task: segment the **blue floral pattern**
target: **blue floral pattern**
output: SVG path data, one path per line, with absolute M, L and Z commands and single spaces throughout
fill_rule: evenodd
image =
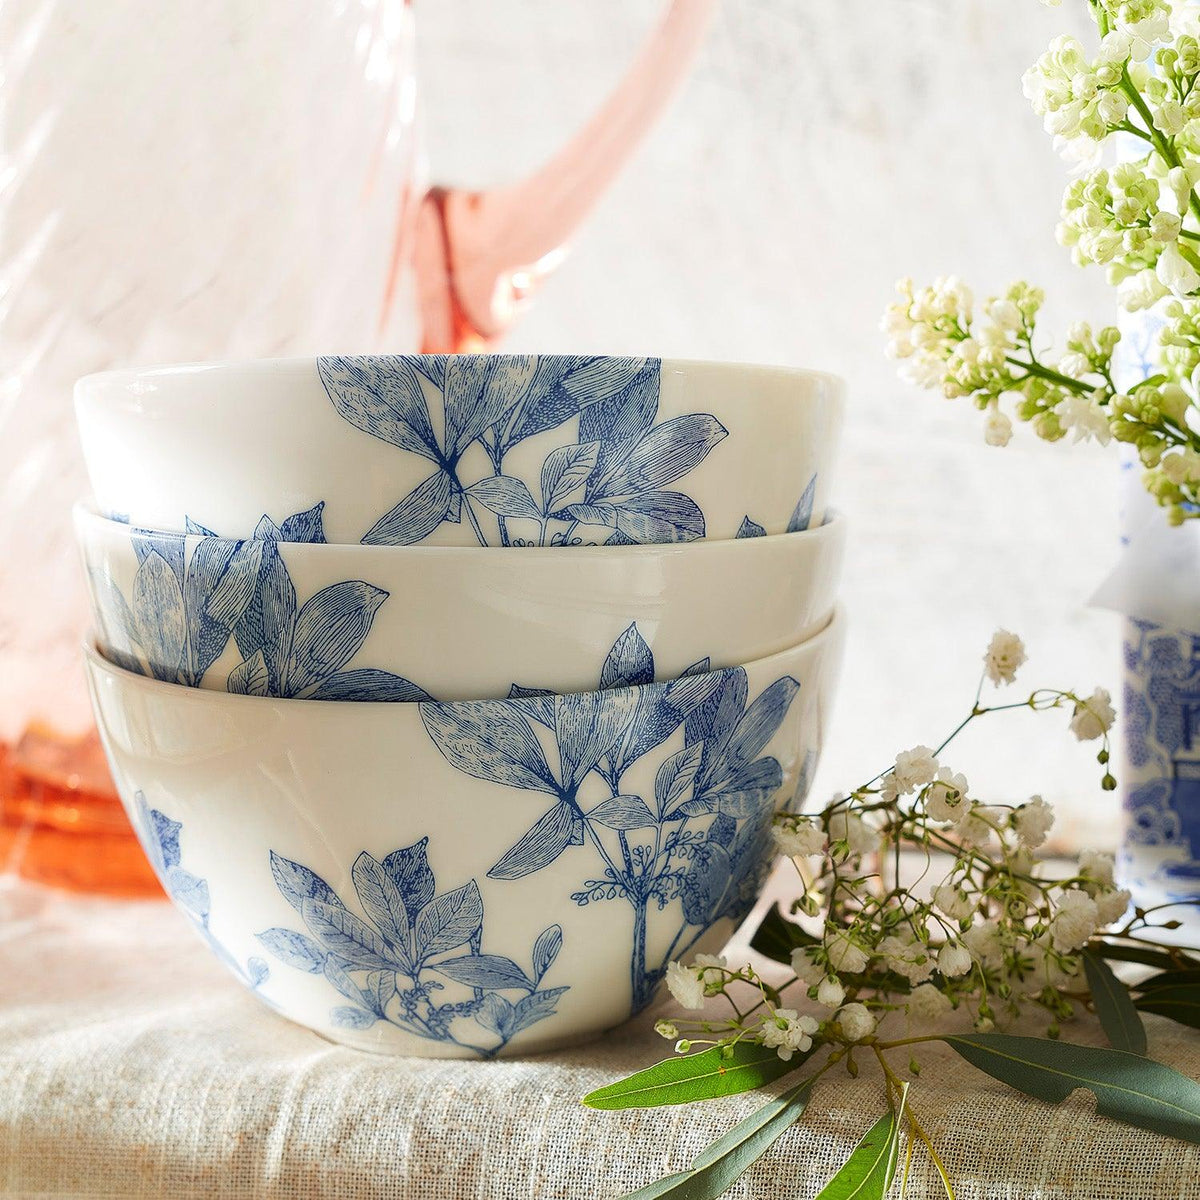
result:
M 454 768 L 476 778 L 539 797 L 542 811 L 525 834 L 504 852 L 487 873 L 492 880 L 517 880 L 545 868 L 574 847 L 581 847 L 597 870 L 583 878 L 572 898 L 579 906 L 621 901 L 632 908 L 630 972 L 632 1012 L 648 1004 L 669 960 L 683 955 L 718 918 L 740 919 L 752 907 L 771 857 L 770 825 L 784 771 L 777 759 L 764 753 L 800 688 L 795 678 L 781 677 L 751 702 L 744 668 L 712 670 L 702 661 L 672 683 L 654 684 L 654 659 L 635 625 L 617 640 L 604 664 L 597 692 L 563 696 L 514 686 L 508 700 L 421 705 L 422 720 L 439 751 Z M 623 784 L 629 768 L 657 751 L 661 756 L 651 793 L 639 796 Z M 650 955 L 647 920 L 652 906 L 669 924 L 666 952 Z M 555 767 L 542 746 L 553 745 Z
M 429 356 L 327 357 L 317 360 L 321 380 L 337 412 L 355 428 L 428 461 L 432 472 L 367 531 L 363 543 L 405 545 L 423 541 L 445 522 L 468 521 L 479 545 L 581 545 L 584 530 L 598 530 L 608 544 L 686 542 L 705 537 L 705 517 L 692 497 L 669 488 L 695 468 L 728 433 L 711 414 L 686 414 L 657 423 L 661 360 L 573 356 Z M 571 424 L 573 437 L 548 453 L 535 480 L 506 473 L 506 459 L 514 447 L 534 436 Z
M 484 951 L 484 905 L 475 880 L 440 895 L 427 859 L 427 838 L 378 859 L 360 852 L 351 871 L 359 912 L 353 911 L 317 873 L 272 851 L 269 864 L 278 889 L 297 912 L 309 933 L 276 926 L 257 936 L 270 953 L 291 967 L 323 977 L 346 1002 L 331 1009 L 331 1021 L 342 1028 L 365 1030 L 382 1021 L 420 1038 L 453 1044 L 490 1058 L 516 1035 L 554 1014 L 566 987 L 541 987 L 564 942 L 560 925 L 550 925 L 535 939 L 528 971 L 509 957 Z
M 91 571 L 108 656 L 123 668 L 168 682 L 197 688 L 232 639 L 242 661 L 227 674 L 227 691 L 252 695 L 323 700 L 416 701 L 429 699 L 428 693 L 399 674 L 367 667 L 345 668 L 365 643 L 378 610 L 389 593 L 363 580 L 346 580 L 323 588 L 301 604 L 279 547 L 280 542 L 324 542 L 321 504 L 276 524 L 264 515 L 250 540 L 225 539 L 189 519 L 186 536 L 131 528 L 130 536 L 138 565 L 128 599 L 105 571 Z
M 135 792 L 134 826 L 140 841 L 164 889 L 176 904 L 188 917 L 196 930 L 222 963 L 250 990 L 257 991 L 269 976 L 269 967 L 262 958 L 253 955 L 243 964 L 233 957 L 209 929 L 210 895 L 208 883 L 182 867 L 180 841 L 183 828 L 182 823 L 171 819 L 160 811 L 149 806 L 142 791 Z
M 790 533 L 806 531 L 811 525 L 816 491 L 817 475 L 813 474 L 801 495 L 787 525 L 786 532 Z M 766 536 L 766 528 L 746 515 L 734 537 L 738 539 Z

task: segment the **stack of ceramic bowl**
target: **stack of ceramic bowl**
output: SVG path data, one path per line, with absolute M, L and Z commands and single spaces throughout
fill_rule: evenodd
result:
M 76 408 L 97 505 L 76 515 L 96 623 L 87 663 L 96 714 L 119 791 L 168 892 L 221 959 L 268 1004 L 322 1034 L 365 1049 L 432 1055 L 525 1053 L 580 1039 L 617 1024 L 650 1001 L 669 961 L 716 948 L 754 901 L 771 858 L 772 812 L 803 801 L 821 741 L 843 634 L 834 609 L 845 531 L 826 503 L 842 403 L 838 381 L 812 372 L 663 360 L 556 356 L 403 356 L 190 366 L 105 374 L 80 381 Z

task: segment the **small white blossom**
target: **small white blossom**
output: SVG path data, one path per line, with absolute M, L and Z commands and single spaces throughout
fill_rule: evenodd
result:
M 725 957 L 706 954 L 696 954 L 691 964 L 691 969 L 703 983 L 717 982 L 721 979 L 720 970 L 727 966 L 727 961 Z M 709 969 L 714 969 L 711 980 L 708 976 Z
M 975 911 L 975 905 L 967 895 L 959 889 L 945 884 L 939 884 L 933 890 L 932 896 L 933 902 L 939 910 L 949 917 L 956 920 L 964 920 L 970 917 Z
M 947 942 L 940 948 L 937 959 L 937 966 L 942 975 L 951 978 L 963 975 L 970 971 L 972 963 L 972 958 L 968 949 L 960 944 Z
M 997 807 L 972 804 L 970 810 L 964 815 L 955 828 L 955 832 L 963 842 L 979 847 L 986 845 L 992 837 L 998 824 L 1005 819 L 1006 813 Z
M 1096 902 L 1082 890 L 1073 888 L 1063 893 L 1056 905 L 1050 928 L 1054 947 L 1061 952 L 1081 948 L 1098 928 L 1099 916 Z
M 776 845 L 780 852 L 789 857 L 799 857 L 817 854 L 824 850 L 826 843 L 825 833 L 816 823 L 808 819 L 798 819 L 782 824 L 773 825 L 772 834 Z
M 828 961 L 835 971 L 851 974 L 857 974 L 865 970 L 869 960 L 868 955 L 843 932 L 838 932 L 826 941 L 825 946 Z
M 889 935 L 881 940 L 877 948 L 880 956 L 884 958 L 889 968 L 908 979 L 910 983 L 916 984 L 928 979 L 933 971 L 933 960 L 931 954 L 925 945 L 911 936 Z
M 997 923 L 992 919 L 973 926 L 964 933 L 961 939 L 975 959 L 986 966 L 996 966 L 1003 958 L 1003 944 Z
M 1073 433 L 1074 442 L 1094 440 L 1106 446 L 1111 439 L 1112 433 L 1108 418 L 1103 407 L 1095 395 L 1071 394 L 1061 401 L 1054 410 L 1063 428 Z
M 1186 296 L 1196 291 L 1200 284 L 1200 274 L 1184 255 L 1177 242 L 1172 242 L 1165 247 L 1159 257 L 1155 271 L 1156 276 L 1163 287 L 1178 296 Z
M 951 1010 L 952 1006 L 950 999 L 932 983 L 922 983 L 913 989 L 907 1000 L 906 1009 L 910 1016 L 923 1019 L 934 1019 L 942 1016 Z
M 819 965 L 814 961 L 811 948 L 797 948 L 791 952 L 791 967 L 794 974 L 808 987 L 819 982 L 825 976 L 825 968 Z
M 1013 428 L 1011 419 L 997 407 L 989 408 L 984 427 L 984 438 L 987 445 L 999 447 L 1007 446 L 1012 438 Z
M 897 756 L 892 773 L 900 794 L 910 794 L 933 781 L 937 774 L 938 762 L 932 750 L 925 745 L 918 745 L 910 750 L 902 752 Z
M 1112 706 L 1110 693 L 1102 688 L 1097 688 L 1090 697 L 1076 704 L 1069 728 L 1079 740 L 1094 740 L 1100 737 L 1110 729 L 1115 719 L 1115 711 Z
M 876 1027 L 876 1020 L 862 1003 L 854 1002 L 843 1007 L 837 1014 L 837 1020 L 845 1039 L 854 1042 L 860 1041 L 872 1034 Z
M 996 685 L 1013 683 L 1018 668 L 1026 661 L 1025 645 L 1019 636 L 1009 631 L 1000 628 L 993 636 L 984 655 L 984 668 L 986 676 Z
M 834 841 L 844 841 L 849 845 L 850 853 L 855 855 L 871 853 L 878 849 L 881 841 L 879 831 L 871 826 L 857 813 L 844 809 L 840 809 L 829 816 L 829 828 L 830 838 Z
M 673 1022 L 665 1020 L 658 1020 L 655 1025 L 655 1031 L 661 1036 L 669 1040 L 678 1040 L 679 1032 L 677 1025 Z
M 665 977 L 668 989 L 674 1000 L 684 1009 L 697 1010 L 703 1008 L 705 1000 L 704 985 L 694 972 L 675 960 L 668 964 Z
M 842 1004 L 845 998 L 845 990 L 839 980 L 833 977 L 826 977 L 821 981 L 817 991 L 816 1001 L 825 1007 L 836 1008 Z
M 939 770 L 937 777 L 929 786 L 925 794 L 924 800 L 926 811 L 934 821 L 955 822 L 961 819 L 969 803 L 967 796 L 968 783 L 964 775 L 952 772 L 949 768 L 944 767 Z
M 1043 844 L 1054 822 L 1053 808 L 1039 795 L 1034 795 L 1028 802 L 1017 809 L 1012 818 L 1017 837 L 1022 845 L 1030 849 L 1035 849 Z
M 1085 849 L 1080 852 L 1078 862 L 1080 873 L 1087 876 L 1105 888 L 1112 888 L 1114 884 L 1114 875 L 1115 863 L 1112 855 L 1107 853 L 1089 849 Z
M 1126 889 L 1117 889 L 1104 892 L 1095 897 L 1097 908 L 1097 917 L 1100 926 L 1108 926 L 1122 918 L 1128 909 L 1132 898 L 1130 891 Z
M 769 1048 L 775 1048 L 780 1058 L 785 1061 L 790 1060 L 794 1053 L 808 1051 L 812 1045 L 812 1036 L 819 1028 L 819 1021 L 808 1015 L 799 1016 L 795 1010 L 781 1008 L 763 1017 L 759 1030 L 762 1044 Z

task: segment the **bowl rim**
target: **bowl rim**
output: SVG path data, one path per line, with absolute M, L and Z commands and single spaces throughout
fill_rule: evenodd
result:
M 124 686 L 138 686 L 153 693 L 175 693 L 178 701 L 218 705 L 275 704 L 315 706 L 335 712 L 369 711 L 406 709 L 417 703 L 435 703 L 447 705 L 464 705 L 508 703 L 510 698 L 476 700 L 426 701 L 358 701 L 302 699 L 286 697 L 263 697 L 171 683 L 129 671 L 108 660 L 97 650 L 95 636 L 90 631 L 82 644 L 82 654 L 89 676 L 94 672 L 114 678 Z M 837 602 L 825 625 L 811 636 L 771 655 L 739 665 L 743 668 L 759 668 L 775 662 L 791 659 L 802 650 L 811 654 L 824 653 L 844 635 L 846 620 L 844 603 Z M 635 690 L 666 686 L 672 679 L 631 686 Z M 556 696 L 595 694 L 601 689 L 591 689 L 586 691 L 551 693 Z M 730 671 L 738 667 L 711 668 L 713 671 Z
M 728 553 L 710 548 L 734 545 L 747 547 L 732 552 L 743 557 L 776 553 L 785 544 L 800 545 L 799 538 L 818 548 L 832 542 L 834 546 L 846 540 L 849 521 L 842 510 L 830 507 L 822 524 L 804 530 L 742 538 L 706 538 L 693 541 L 618 545 L 552 547 L 544 546 L 381 545 L 343 542 L 279 542 L 289 557 L 324 556 L 332 547 L 342 554 L 412 556 L 416 562 L 424 558 L 474 558 L 480 555 L 519 554 L 536 561 L 570 562 L 583 556 L 587 560 L 616 559 L 626 563 L 680 556 L 695 557 Z M 91 501 L 76 501 L 71 512 L 77 540 L 81 546 L 92 543 L 86 528 L 97 529 L 95 537 L 115 535 L 118 530 L 142 533 L 155 537 L 212 538 L 235 543 L 270 539 L 240 538 L 161 529 L 118 520 L 100 513 Z
M 112 391 L 123 387 L 139 399 L 159 391 L 159 385 L 207 374 L 261 376 L 315 373 L 317 361 L 327 357 L 342 357 L 361 362 L 398 358 L 406 360 L 439 357 L 480 357 L 496 360 L 536 357 L 553 361 L 579 357 L 563 353 L 529 354 L 506 353 L 455 355 L 398 354 L 366 354 L 301 356 L 255 359 L 234 359 L 153 364 L 137 367 L 126 367 L 84 374 L 74 384 L 75 404 L 99 407 L 117 403 Z M 810 394 L 799 398 L 805 403 L 838 405 L 845 399 L 846 377 L 818 368 L 738 361 L 659 357 L 662 373 L 673 372 L 683 373 L 708 371 L 738 373 L 748 377 L 775 378 L 816 384 L 830 390 L 828 394 Z M 597 354 L 590 356 L 612 362 L 630 362 L 642 356 Z

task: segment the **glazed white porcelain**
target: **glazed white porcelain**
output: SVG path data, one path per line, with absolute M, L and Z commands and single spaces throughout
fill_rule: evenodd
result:
M 98 509 L 146 527 L 180 531 L 197 526 L 226 537 L 248 537 L 264 514 L 279 521 L 322 504 L 328 538 L 342 543 L 489 545 L 683 541 L 791 531 L 822 523 L 842 413 L 842 381 L 816 372 L 769 367 L 654 359 L 566 356 L 427 356 L 411 355 L 202 364 L 110 372 L 82 378 L 76 388 L 77 422 Z
M 601 687 L 602 669 L 611 648 L 623 636 L 652 656 L 654 671 L 638 680 L 671 679 L 702 660 L 718 668 L 756 660 L 802 641 L 827 623 L 836 599 L 845 539 L 845 521 L 839 517 L 806 532 L 739 540 L 670 545 L 548 549 L 358 546 L 154 533 L 105 519 L 80 506 L 75 518 L 101 651 L 113 662 L 172 683 L 282 697 L 372 700 L 504 698 L 514 685 L 563 692 Z M 315 513 L 302 533 L 319 533 L 320 513 Z
M 820 747 L 840 657 L 843 620 L 839 617 L 806 643 L 747 666 L 580 695 L 437 704 L 319 703 L 232 695 L 171 685 L 125 672 L 88 650 L 87 669 L 98 725 L 120 795 L 170 895 L 225 964 L 258 996 L 286 1016 L 340 1042 L 372 1051 L 433 1056 L 534 1052 L 587 1038 L 621 1022 L 651 999 L 668 960 L 717 948 L 752 905 L 773 855 L 769 818 L 780 805 L 802 803 Z M 637 658 L 616 647 L 614 680 L 636 677 Z

